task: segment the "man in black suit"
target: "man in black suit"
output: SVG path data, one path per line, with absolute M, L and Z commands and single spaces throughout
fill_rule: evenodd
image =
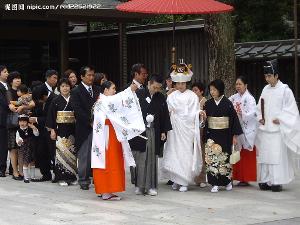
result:
M 37 137 L 36 154 L 36 160 L 40 167 L 40 171 L 43 176 L 39 179 L 35 179 L 31 181 L 35 182 L 39 182 L 48 181 L 52 179 L 51 170 L 51 164 L 54 164 L 55 156 L 55 141 L 51 140 L 49 132 L 45 126 L 45 122 L 47 117 L 49 107 L 52 101 L 56 96 L 54 93 L 58 78 L 58 72 L 51 69 L 46 71 L 45 77 L 46 79 L 45 83 L 41 84 L 42 85 L 36 87 L 33 91 L 33 98 L 36 105 L 33 111 L 33 116 L 28 120 L 33 123 L 36 123 L 40 133 L 39 137 Z
M 7 165 L 8 144 L 7 141 L 7 115 L 9 110 L 8 106 L 7 95 L 8 86 L 6 82 L 7 80 L 8 74 L 9 76 L 6 66 L 4 66 L 0 65 L 0 177 L 5 177 L 5 173 Z
M 100 92 L 100 88 L 93 85 L 95 75 L 95 71 L 93 67 L 89 66 L 85 66 L 80 69 L 81 83 L 76 87 L 72 89 L 70 101 L 72 104 L 74 110 L 76 121 L 75 140 L 75 144 L 77 153 L 78 161 L 78 168 L 79 182 L 81 189 L 85 190 L 89 190 L 91 171 L 91 151 L 92 131 L 92 127 L 91 114 L 92 108 L 98 97 Z

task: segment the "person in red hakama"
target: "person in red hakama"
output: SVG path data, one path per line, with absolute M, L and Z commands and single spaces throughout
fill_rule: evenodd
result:
M 142 133 L 145 127 L 139 105 L 134 92 L 138 88 L 134 83 L 126 90 L 116 95 L 116 87 L 111 81 L 107 81 L 102 84 L 102 94 L 99 98 L 94 107 L 94 121 L 93 132 L 92 155 L 92 164 L 95 190 L 96 194 L 100 194 L 103 200 L 119 200 L 122 198 L 113 193 L 125 191 L 125 176 L 124 161 L 130 166 L 136 166 L 128 143 L 128 140 Z
M 233 166 L 233 180 L 239 181 L 238 186 L 249 186 L 248 182 L 252 181 L 256 181 L 257 177 L 256 168 L 257 167 L 256 160 L 256 150 L 254 144 L 256 133 L 257 128 L 256 111 L 256 103 L 254 98 L 247 89 L 247 80 L 244 76 L 239 76 L 236 81 L 236 87 L 237 93 L 231 96 L 229 99 L 233 104 L 238 115 L 242 129 L 243 129 L 243 134 L 238 137 L 238 148 L 241 150 L 240 155 L 240 161 Z

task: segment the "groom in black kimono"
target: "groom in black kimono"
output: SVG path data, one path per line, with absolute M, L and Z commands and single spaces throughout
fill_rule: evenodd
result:
M 138 97 L 145 124 L 147 125 L 147 130 L 143 135 L 149 138 L 146 140 L 140 137 L 136 137 L 129 141 L 136 163 L 135 174 L 135 178 L 136 194 L 142 194 L 146 193 L 153 196 L 157 195 L 157 157 L 162 157 L 162 148 L 166 138 L 167 132 L 172 129 L 167 104 L 164 96 L 161 92 L 161 89 L 163 81 L 162 77 L 158 75 L 152 75 L 149 80 L 148 84 L 145 88 L 137 90 L 136 93 Z
M 78 173 L 79 179 L 78 181 L 82 190 L 88 190 L 91 182 L 90 180 L 91 172 L 91 153 L 92 131 L 92 127 L 91 114 L 92 108 L 98 97 L 100 92 L 100 88 L 98 86 L 94 86 L 93 84 L 95 76 L 95 71 L 93 67 L 89 66 L 85 66 L 80 69 L 81 82 L 76 88 L 72 89 L 70 103 L 71 101 L 74 111 L 76 120 L 75 137 L 75 144 L 77 153 L 78 161 Z

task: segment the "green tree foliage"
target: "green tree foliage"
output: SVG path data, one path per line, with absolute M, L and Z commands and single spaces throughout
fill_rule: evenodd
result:
M 293 0 L 218 0 L 231 5 L 235 8 L 232 13 L 235 29 L 235 42 L 260 41 L 286 39 L 293 38 Z M 128 24 L 129 26 L 165 23 L 172 22 L 172 15 L 160 15 L 149 18 L 146 18 L 136 22 Z M 116 24 L 98 23 L 92 23 L 92 30 L 97 30 L 117 28 Z M 206 17 L 202 15 L 175 15 L 176 21 L 192 20 Z M 300 21 L 300 16 L 298 16 L 298 17 Z
M 291 21 L 292 21 L 293 4 L 293 0 L 224 0 L 223 2 L 233 5 L 235 9 L 233 13 L 234 18 L 234 22 L 236 30 L 235 35 L 235 41 L 238 42 L 253 41 L 274 40 L 285 39 L 293 37 L 293 30 Z

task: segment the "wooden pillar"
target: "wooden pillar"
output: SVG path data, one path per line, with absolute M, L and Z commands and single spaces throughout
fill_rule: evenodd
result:
M 298 29 L 297 12 L 297 0 L 294 0 L 294 43 L 295 47 L 294 60 L 294 64 L 295 68 L 294 72 L 295 80 L 295 97 L 296 101 L 299 101 L 299 83 L 298 66 Z
M 209 74 L 209 81 L 216 79 L 222 79 L 225 84 L 225 93 L 227 97 L 235 93 L 235 81 L 236 77 L 235 64 L 234 39 L 234 28 L 232 19 L 230 13 L 222 13 L 224 14 L 208 15 L 206 18 L 205 30 L 208 36 L 208 44 Z
M 60 70 L 62 74 L 69 66 L 68 64 L 69 62 L 69 47 L 68 30 L 68 22 L 66 21 L 60 21 L 60 58 Z
M 127 63 L 128 65 L 127 56 L 127 42 L 126 27 L 126 23 L 120 23 L 118 24 L 119 26 L 119 71 L 120 77 L 119 84 L 121 88 L 125 87 L 128 82 L 127 75 L 128 77 L 127 68 Z
M 91 65 L 91 39 L 90 22 L 87 22 L 87 42 L 88 56 L 87 55 L 88 61 L 88 65 Z

